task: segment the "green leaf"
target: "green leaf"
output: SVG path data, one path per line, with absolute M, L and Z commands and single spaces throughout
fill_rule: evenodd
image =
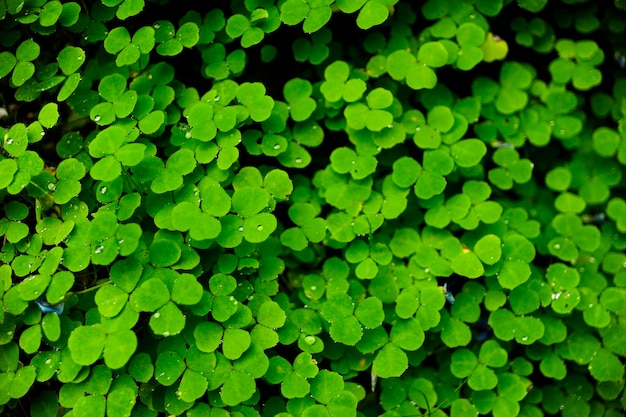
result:
M 593 147 L 597 154 L 603 157 L 612 157 L 620 146 L 621 140 L 619 133 L 612 129 L 605 127 L 595 129 L 592 135 Z
M 11 72 L 15 66 L 17 62 L 16 57 L 12 53 L 5 51 L 0 52 L 0 78 L 3 78 Z
M 17 162 L 13 159 L 4 159 L 0 161 L 0 189 L 4 189 L 13 181 L 14 175 L 18 170 Z
M 40 47 L 33 39 L 28 39 L 24 41 L 17 47 L 15 55 L 16 59 L 22 61 L 33 61 L 39 57 L 40 53 Z
M 356 21 L 359 28 L 366 30 L 381 24 L 386 21 L 390 14 L 390 10 L 383 2 L 375 0 L 368 0 L 360 10 Z
M 183 44 L 177 39 L 169 39 L 164 42 L 158 45 L 156 49 L 157 53 L 163 56 L 175 56 L 179 54 L 183 51 Z
M 98 91 L 101 97 L 108 101 L 113 102 L 118 100 L 122 95 L 126 89 L 126 78 L 120 74 L 115 73 L 105 76 L 100 82 L 98 86 Z
M 278 169 L 273 169 L 266 174 L 263 180 L 263 186 L 270 194 L 273 198 L 279 201 L 288 199 L 292 192 L 294 187 L 292 181 L 289 176 L 285 171 Z
M 435 41 L 433 42 L 428 42 L 420 46 L 417 56 L 417 60 L 426 65 L 430 67 L 439 67 L 443 66 L 447 63 L 448 59 L 448 53 L 447 49 L 443 46 L 441 42 Z
M 121 166 L 118 160 L 112 155 L 107 155 L 102 159 L 96 162 L 93 166 L 90 171 L 90 176 L 95 180 L 105 181 L 107 182 L 112 181 L 119 177 L 121 173 Z
M 18 157 L 24 154 L 28 146 L 28 134 L 25 125 L 21 123 L 17 123 L 12 126 L 4 136 L 4 148 L 11 156 Z
M 18 87 L 23 85 L 34 75 L 35 71 L 35 67 L 31 62 L 23 61 L 18 61 L 13 70 L 11 81 L 14 85 Z
M 20 336 L 19 341 L 19 346 L 24 352 L 28 354 L 32 354 L 36 352 L 40 347 L 42 338 L 42 330 L 40 325 L 36 324 L 25 329 Z
M 118 19 L 123 20 L 136 15 L 140 13 L 143 9 L 145 4 L 143 0 L 124 0 L 120 5 L 120 6 L 117 10 L 116 15 Z
M 423 344 L 425 340 L 425 334 L 419 323 L 418 319 L 412 317 L 405 320 L 398 320 L 393 326 L 390 333 L 390 340 L 403 349 L 409 351 L 414 351 L 420 348 Z
M 157 267 L 163 267 L 172 265 L 180 259 L 182 252 L 178 244 L 171 240 L 167 239 L 161 239 L 159 240 L 155 240 L 150 246 L 149 251 L 152 264 Z
M 58 53 L 57 59 L 59 67 L 64 74 L 68 76 L 74 73 L 84 64 L 86 56 L 85 52 L 80 48 L 71 46 L 67 46 Z
M 111 54 L 117 54 L 122 51 L 125 47 L 129 45 L 131 41 L 131 36 L 127 29 L 123 27 L 116 27 L 108 32 L 107 36 L 104 40 L 104 47 L 107 52 Z
M 377 297 L 368 297 L 361 302 L 357 307 L 354 313 L 357 319 L 367 328 L 373 329 L 381 325 L 384 319 L 384 314 L 382 302 Z
M 169 301 L 170 297 L 169 291 L 166 285 L 159 278 L 153 278 L 145 281 L 133 291 L 130 297 L 131 306 L 138 312 L 147 311 L 154 311 L 164 305 Z
M 156 312 L 151 315 L 149 322 L 150 327 L 155 334 L 165 336 L 165 337 L 178 334 L 184 329 L 186 320 L 185 316 L 173 302 L 168 301 L 165 305 L 159 308 Z
M 486 153 L 487 149 L 483 141 L 476 139 L 466 139 L 455 143 L 451 147 L 451 155 L 454 159 L 456 164 L 461 167 L 468 168 L 477 165 Z
M 473 389 L 477 391 L 490 390 L 494 389 L 497 385 L 498 379 L 494 371 L 483 364 L 479 363 L 474 371 L 468 379 L 468 385 Z
M 478 411 L 475 405 L 470 402 L 470 400 L 462 398 L 458 398 L 452 402 L 450 413 L 450 417 L 460 417 L 472 415 L 477 415 Z
M 546 5 L 548 1 L 546 0 L 522 0 L 520 1 L 519 2 L 519 6 L 531 12 L 536 13 L 540 12 Z
M 373 372 L 380 377 L 384 378 L 399 377 L 404 373 L 408 366 L 408 359 L 406 353 L 394 343 L 390 342 L 385 345 L 377 354 L 373 363 Z
M 71 353 L 72 360 L 77 364 L 87 366 L 92 364 L 98 360 L 102 354 L 105 345 L 106 335 L 99 324 L 91 326 L 81 326 L 73 330 L 69 337 L 68 343 L 68 347 Z
M 103 317 L 115 317 L 124 307 L 128 298 L 128 293 L 114 285 L 107 285 L 102 287 L 96 292 L 95 299 L 96 305 L 98 306 L 98 310 Z
M 474 370 L 478 364 L 478 359 L 475 354 L 471 351 L 465 348 L 461 348 L 454 351 L 452 355 L 452 361 L 450 367 L 452 374 L 458 378 L 464 378 L 470 375 Z
M 237 359 L 249 348 L 251 341 L 249 333 L 241 329 L 235 329 L 227 328 L 224 332 L 222 346 L 222 350 L 225 357 L 232 360 Z
M 277 221 L 275 216 L 269 213 L 257 213 L 243 220 L 243 236 L 249 243 L 259 243 L 264 241 L 277 229 Z
M 168 159 L 166 163 L 166 169 L 176 172 L 181 175 L 186 175 L 190 173 L 194 170 L 197 163 L 192 150 L 184 148 L 182 148 L 173 153 Z
M 280 12 L 281 20 L 286 24 L 292 26 L 297 24 L 304 20 L 307 16 L 310 10 L 310 6 L 305 1 L 299 0 L 288 0 L 282 4 L 280 8 Z
M 129 360 L 136 351 L 138 343 L 137 337 L 134 331 L 122 329 L 113 332 L 107 335 L 104 350 L 104 361 L 108 368 L 113 369 L 119 369 L 126 365 Z
M 43 6 L 39 15 L 39 22 L 41 26 L 45 27 L 49 27 L 55 25 L 62 13 L 63 7 L 60 1 L 53 0 L 48 2 Z
M 279 305 L 279 304 L 273 301 L 266 301 L 261 305 L 257 314 L 257 319 L 258 323 L 262 324 L 270 328 L 276 329 L 282 327 L 284 324 L 286 319 L 286 315 Z
M 208 386 L 208 380 L 200 373 L 190 369 L 187 369 L 183 374 L 178 390 L 176 391 L 180 393 L 180 399 L 185 402 L 192 403 L 197 399 L 204 395 Z
M 267 207 L 270 199 L 270 196 L 267 191 L 261 188 L 251 187 L 245 187 L 236 190 L 232 197 L 232 209 L 237 213 L 243 217 L 248 217 L 258 213 Z
M 126 133 L 123 128 L 116 126 L 111 126 L 99 132 L 93 140 L 89 144 L 89 152 L 92 157 L 97 158 L 101 158 L 106 155 L 112 154 L 119 149 L 126 137 Z
M 624 368 L 617 356 L 603 348 L 595 352 L 595 353 L 588 367 L 591 374 L 597 381 L 617 381 L 621 380 L 624 374 Z
M 484 268 L 478 256 L 473 252 L 469 251 L 465 251 L 460 254 L 454 257 L 451 262 L 451 266 L 455 273 L 470 278 L 477 278 L 484 274 Z
M 164 386 L 170 386 L 174 384 L 183 373 L 185 370 L 185 364 L 183 359 L 176 351 L 162 351 L 158 356 L 156 360 L 154 374 L 157 381 Z
M 175 280 L 172 287 L 171 296 L 172 301 L 184 305 L 194 305 L 201 301 L 203 294 L 203 286 L 197 281 L 196 277 L 190 274 L 184 273 L 178 276 Z
M 499 237 L 495 235 L 491 234 L 484 236 L 478 241 L 474 247 L 474 251 L 478 256 L 482 262 L 488 265 L 492 265 L 499 261 L 502 255 L 501 241 Z
M 233 406 L 237 405 L 249 399 L 253 395 L 257 388 L 254 378 L 247 373 L 239 370 L 233 370 L 225 381 L 220 391 L 220 396 L 225 405 Z
M 325 370 L 321 370 L 311 382 L 311 389 L 310 387 L 311 394 L 317 401 L 323 404 L 328 404 L 331 400 L 339 395 L 344 389 L 344 381 L 341 375 L 335 372 Z
M 442 330 L 441 337 L 442 341 L 449 347 L 465 346 L 468 345 L 471 339 L 472 335 L 471 331 L 467 325 L 455 317 L 450 317 L 445 323 Z
M 42 126 L 46 128 L 52 128 L 58 122 L 59 116 L 58 105 L 55 103 L 48 103 L 43 106 L 39 113 L 38 119 Z
M 197 44 L 199 40 L 200 34 L 199 28 L 196 23 L 192 22 L 187 22 L 180 26 L 176 34 L 176 37 L 185 48 L 191 48 Z
M 140 119 L 138 124 L 139 128 L 144 134 L 149 135 L 157 132 L 163 125 L 165 121 L 165 112 L 158 110 L 152 112 Z
M 351 346 L 355 345 L 361 338 L 363 334 L 362 328 L 358 320 L 353 316 L 347 316 L 332 322 L 329 331 L 330 337 L 336 342 Z

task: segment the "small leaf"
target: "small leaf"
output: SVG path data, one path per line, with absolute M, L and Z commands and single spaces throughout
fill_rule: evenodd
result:
M 380 377 L 385 378 L 398 377 L 402 375 L 408 366 L 408 359 L 405 352 L 395 344 L 390 342 L 385 345 L 377 354 L 373 363 L 373 372 Z
M 443 66 L 447 63 L 448 59 L 448 53 L 447 49 L 443 46 L 441 42 L 433 41 L 435 42 L 428 42 L 420 46 L 417 57 L 418 61 L 419 61 L 431 67 L 439 67 Z
M 81 326 L 73 330 L 69 337 L 68 344 L 71 354 L 72 360 L 77 364 L 87 366 L 92 364 L 99 359 L 104 349 L 106 336 L 100 325 L 95 325 L 91 326 Z
M 59 118 L 58 105 L 55 103 L 48 103 L 43 106 L 39 113 L 38 119 L 41 124 L 46 128 L 52 128 L 57 122 Z
M 115 331 L 107 335 L 104 348 L 104 361 L 108 368 L 113 369 L 119 369 L 126 365 L 135 352 L 138 344 L 137 337 L 134 331 L 125 329 Z
M 476 139 L 466 139 L 452 144 L 451 151 L 451 156 L 454 158 L 455 162 L 458 166 L 468 168 L 477 165 L 486 153 L 487 149 L 483 141 Z
M 478 257 L 474 252 L 469 251 L 465 251 L 452 259 L 451 264 L 452 269 L 458 274 L 470 278 L 477 278 L 484 274 L 484 268 Z
M 184 329 L 186 321 L 186 317 L 174 303 L 169 300 L 165 305 L 159 308 L 150 318 L 149 323 L 150 327 L 155 334 L 167 337 L 171 335 L 175 335 L 179 333 Z
M 311 382 L 311 394 L 319 403 L 327 404 L 334 398 L 338 396 L 344 389 L 344 381 L 341 375 L 335 372 L 325 370 L 321 370 Z
M 220 391 L 220 397 L 225 404 L 229 406 L 234 406 L 240 404 L 240 403 L 249 399 L 253 395 L 257 388 L 254 378 L 247 373 L 239 370 L 233 370 L 225 381 Z
M 86 56 L 85 52 L 80 48 L 71 46 L 67 46 L 58 53 L 57 59 L 59 67 L 64 74 L 68 76 L 74 73 L 84 64 Z
M 276 329 L 282 327 L 285 322 L 286 318 L 285 313 L 276 302 L 272 301 L 266 301 L 261 305 L 257 314 L 257 320 L 259 323 L 271 328 Z
M 390 16 L 390 10 L 383 2 L 375 0 L 368 0 L 359 12 L 356 20 L 358 27 L 364 30 L 370 29 L 374 26 L 382 24 Z

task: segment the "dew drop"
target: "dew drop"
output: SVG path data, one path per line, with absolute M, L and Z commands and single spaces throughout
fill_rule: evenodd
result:
M 263 225 L 258 225 L 257 228 L 258 231 L 262 231 L 264 229 Z
M 280 144 L 275 144 L 273 147 L 273 149 L 277 150 L 281 148 Z
M 558 244 L 554 244 L 554 249 L 559 250 L 561 248 L 560 244 L 556 243 Z
M 11 145 L 13 142 L 13 138 L 9 138 L 6 140 L 6 144 L 8 145 Z
M 171 336 L 169 335 L 171 334 L 167 331 L 166 331 L 161 334 L 165 337 Z
M 526 336 L 525 336 L 520 339 L 524 342 L 527 342 L 528 341 L 528 337 Z
M 54 191 L 56 188 L 56 184 L 52 183 L 48 183 L 47 188 L 49 189 L 47 190 Z
M 156 314 L 155 312 L 153 316 L 156 320 L 157 319 L 160 317 L 160 313 L 156 312 Z
M 107 190 L 107 188 L 108 187 L 105 186 L 101 187 L 100 192 L 102 194 L 106 194 Z
M 94 252 L 97 254 L 103 253 L 101 252 L 104 250 L 104 246 L 101 245 L 97 247 Z
M 300 158 L 296 158 L 295 161 L 296 164 L 300 164 L 302 163 L 302 159 Z
M 241 226 L 237 229 L 241 232 L 243 232 L 243 226 Z
M 94 118 L 95 123 L 96 122 L 99 122 L 100 121 L 102 117 L 100 115 L 96 115 Z

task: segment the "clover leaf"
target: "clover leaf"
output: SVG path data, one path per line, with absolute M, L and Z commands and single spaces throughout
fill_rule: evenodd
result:
M 282 22 L 288 25 L 295 25 L 303 21 L 305 21 L 302 28 L 305 33 L 311 33 L 316 32 L 324 26 L 330 19 L 332 14 L 332 10 L 330 6 L 333 0 L 310 0 L 306 1 L 298 0 L 288 0 L 280 6 L 280 14 Z

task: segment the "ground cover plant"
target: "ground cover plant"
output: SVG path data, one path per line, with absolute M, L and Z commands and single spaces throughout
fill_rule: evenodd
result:
M 238 0 L 229 2 L 0 0 L 0 206 L 0 297 L 0 413 L 7 416 L 333 416 L 514 416 L 617 417 L 625 412 L 623 360 L 626 354 L 626 201 L 623 177 L 626 160 L 626 12 L 625 1 L 545 0 Z

